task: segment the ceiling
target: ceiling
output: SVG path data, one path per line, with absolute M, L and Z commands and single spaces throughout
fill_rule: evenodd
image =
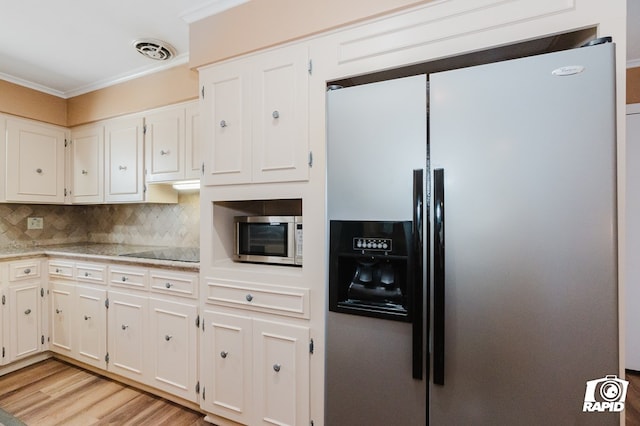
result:
M 187 62 L 189 51 L 188 24 L 249 0 L 112 0 L 108 1 L 88 0 L 0 0 L 0 79 L 5 80 L 64 98 L 68 98 Z M 640 25 L 640 1 L 628 0 L 629 34 L 627 56 L 629 65 L 640 66 Z M 147 58 L 136 51 L 132 44 L 135 39 L 158 39 L 171 45 L 176 51 L 175 57 L 165 62 Z

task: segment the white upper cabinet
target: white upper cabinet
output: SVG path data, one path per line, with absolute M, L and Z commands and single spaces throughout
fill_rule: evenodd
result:
M 71 197 L 72 203 L 100 203 L 104 201 L 104 125 L 100 124 L 95 124 L 72 129 L 71 136 L 70 155 Z
M 201 103 L 202 111 L 204 146 L 204 184 L 211 185 L 308 180 L 308 100 L 309 58 L 307 45 L 294 45 L 200 70 L 203 98 Z
M 143 151 L 144 136 L 143 131 L 143 117 L 134 117 L 112 120 L 107 122 L 105 128 L 105 202 L 125 202 L 144 201 Z
M 194 101 L 189 103 L 176 105 L 151 111 L 145 114 L 145 147 L 146 179 L 148 183 L 177 181 L 187 179 L 196 179 L 200 178 L 201 161 L 198 147 L 200 134 L 199 125 L 199 109 L 198 102 Z
M 6 125 L 6 201 L 15 202 L 40 203 L 56 203 L 63 204 L 65 200 L 65 141 L 68 133 L 64 128 L 28 120 L 13 118 L 7 118 Z

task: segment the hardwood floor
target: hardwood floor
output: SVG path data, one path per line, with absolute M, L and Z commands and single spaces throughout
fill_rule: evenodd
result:
M 627 395 L 625 403 L 625 414 L 626 426 L 640 426 L 640 373 L 626 371 L 625 380 L 629 381 L 629 385 L 627 391 Z
M 0 377 L 0 407 L 30 426 L 45 425 L 85 426 L 94 425 L 151 425 L 202 426 L 211 424 L 204 421 L 204 415 L 155 396 L 92 373 L 55 359 L 50 359 L 18 371 Z

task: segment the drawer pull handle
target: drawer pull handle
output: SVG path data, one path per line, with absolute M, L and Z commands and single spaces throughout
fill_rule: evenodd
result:
M 129 326 L 124 324 L 121 326 L 122 330 L 124 330 L 128 329 Z
M 80 172 L 84 175 L 87 175 L 88 173 L 88 171 L 87 170 L 83 170 Z
M 58 309 L 56 309 L 56 314 L 61 314 L 62 312 L 62 310 Z
M 118 168 L 120 169 L 118 170 L 125 171 L 127 170 L 127 166 L 123 166 L 121 164 Z
M 220 123 L 220 127 L 223 128 L 227 127 L 228 124 L 227 123 L 225 120 L 221 120 Z
M 164 341 L 168 341 L 167 342 L 171 340 L 173 336 L 169 335 L 165 335 L 164 339 L 166 340 Z
M 251 294 L 247 294 L 246 296 L 246 300 L 249 302 L 251 302 L 253 300 L 253 296 Z
M 31 273 L 31 269 L 29 268 L 27 268 L 23 270 L 24 274 L 29 274 Z
M 273 369 L 275 372 L 279 372 L 281 369 L 281 365 L 277 363 L 273 365 Z
M 128 281 L 128 277 L 124 276 L 122 276 L 121 279 L 122 282 L 124 282 Z
M 92 318 L 91 317 L 91 316 L 84 315 L 84 320 L 86 321 Z
M 172 287 L 174 285 L 171 283 L 167 282 L 165 285 L 166 288 L 168 289 Z
M 228 355 L 228 352 L 226 351 L 221 351 L 220 354 L 221 358 L 225 359 Z
M 32 312 L 31 309 L 28 309 L 23 312 L 25 313 L 23 314 L 28 315 Z
M 160 155 L 167 155 L 171 152 L 168 150 L 160 150 Z

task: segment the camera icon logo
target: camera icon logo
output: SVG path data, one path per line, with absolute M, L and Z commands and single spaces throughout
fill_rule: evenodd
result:
M 620 412 L 624 410 L 624 405 L 626 397 L 628 385 L 628 381 L 623 380 L 614 375 L 608 375 L 602 378 L 591 380 L 586 382 L 586 388 L 583 408 L 583 412 Z

